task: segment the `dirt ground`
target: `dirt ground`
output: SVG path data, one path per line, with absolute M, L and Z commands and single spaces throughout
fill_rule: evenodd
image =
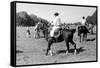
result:
M 96 34 L 93 35 L 89 34 L 88 35 L 88 41 L 80 43 L 79 40 L 78 36 L 77 35 L 77 31 L 74 35 L 74 40 L 77 46 L 77 53 L 78 51 L 77 55 L 74 55 L 73 52 L 73 45 L 70 44 L 70 52 L 67 56 L 65 53 L 66 49 L 65 42 L 57 43 L 53 44 L 52 46 L 52 50 L 54 54 L 53 56 L 45 56 L 46 51 L 47 47 L 47 43 L 45 39 L 44 38 L 36 39 L 34 37 L 34 31 L 33 27 L 30 28 L 31 34 L 31 35 L 28 39 L 26 36 L 26 27 L 17 27 L 17 31 L 16 34 L 17 32 L 16 41 L 16 48 L 17 52 L 16 54 L 17 58 L 16 56 L 16 61 L 17 65 L 25 65 L 40 64 L 55 63 L 70 62 L 88 61 L 95 61 L 96 59 Z M 90 40 L 93 39 L 95 40 Z

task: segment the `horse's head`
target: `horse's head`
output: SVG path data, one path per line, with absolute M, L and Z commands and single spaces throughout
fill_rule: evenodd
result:
M 35 30 L 38 31 L 42 31 L 44 35 L 47 35 L 48 33 L 50 24 L 42 23 L 43 22 L 38 22 L 35 27 Z
M 35 27 L 36 32 L 37 31 L 40 31 L 43 26 L 44 25 L 40 22 L 38 22 Z

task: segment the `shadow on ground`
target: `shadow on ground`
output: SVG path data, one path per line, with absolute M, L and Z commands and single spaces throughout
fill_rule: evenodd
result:
M 97 39 L 95 38 L 89 39 L 89 38 L 85 41 L 93 41 Z
M 16 49 L 16 53 L 23 53 L 25 51 L 17 50 Z
M 89 33 L 92 35 L 96 35 L 96 33 Z
M 85 47 L 79 47 L 81 48 L 77 48 L 77 54 L 81 53 L 82 52 L 87 50 L 83 48 Z M 66 53 L 66 50 L 60 50 L 55 53 L 57 54 Z M 70 53 L 74 53 L 74 49 L 70 49 L 69 52 Z

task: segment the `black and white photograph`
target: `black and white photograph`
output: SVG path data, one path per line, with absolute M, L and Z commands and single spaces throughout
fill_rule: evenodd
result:
M 16 26 L 15 25 L 16 31 L 16 45 L 15 43 L 16 47 L 16 66 L 27 65 L 37 65 L 54 64 L 58 64 L 78 62 L 86 62 L 97 61 L 97 23 L 97 7 L 95 6 L 90 6 L 72 5 L 54 4 L 36 3 L 22 3 L 18 2 L 17 4 L 16 2 L 16 18 L 15 22 Z

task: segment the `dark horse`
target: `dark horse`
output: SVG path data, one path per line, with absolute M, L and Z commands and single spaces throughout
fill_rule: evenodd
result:
M 87 33 L 89 33 L 89 32 L 86 26 L 78 26 L 78 35 L 80 39 L 80 43 L 81 41 L 85 41 L 87 38 Z
M 70 43 L 74 45 L 74 54 L 76 54 L 76 44 L 73 40 L 73 36 L 76 30 L 77 29 L 66 29 L 62 28 L 64 29 L 61 28 L 59 29 L 60 33 L 59 37 L 55 38 L 55 39 L 49 36 L 50 31 L 49 27 L 50 29 L 50 26 L 46 28 L 45 27 L 41 27 L 45 29 L 42 29 L 44 35 L 46 40 L 47 40 L 48 44 L 47 51 L 46 49 L 46 54 L 44 55 L 48 55 L 48 54 L 52 55 L 51 46 L 53 43 L 57 43 L 60 42 L 65 41 L 67 49 L 66 52 L 67 55 L 69 51 L 69 43 Z M 38 27 L 39 27 L 39 26 L 38 25 Z M 55 42 L 55 40 L 56 40 L 56 41 Z

